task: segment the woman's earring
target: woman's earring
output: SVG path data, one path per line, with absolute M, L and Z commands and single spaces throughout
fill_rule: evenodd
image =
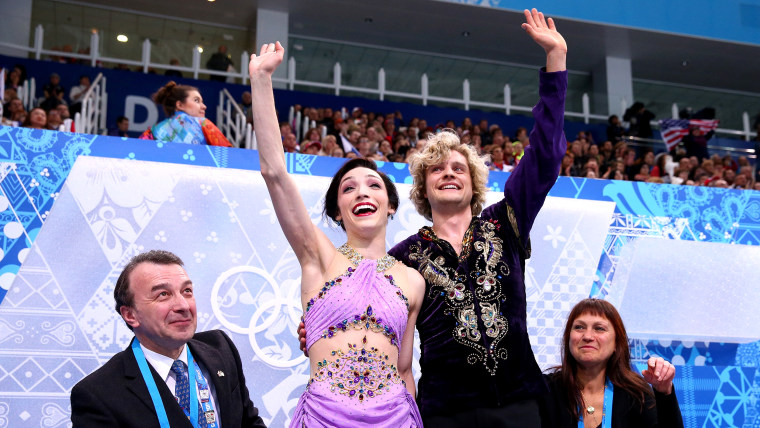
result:
M 338 226 L 342 228 L 343 226 L 343 221 L 341 220 L 337 220 L 337 222 Z

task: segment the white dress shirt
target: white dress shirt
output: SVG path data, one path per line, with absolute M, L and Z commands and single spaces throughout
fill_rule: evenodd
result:
M 174 393 L 176 384 L 176 374 L 171 370 L 174 360 L 164 355 L 152 351 L 139 344 L 147 361 L 165 382 L 170 391 Z M 217 425 L 221 427 L 219 411 L 216 404 L 217 398 L 214 384 L 207 369 L 196 359 L 195 359 L 203 374 L 207 381 L 211 394 L 211 404 L 216 416 Z M 187 346 L 185 346 L 182 351 L 178 359 L 183 361 L 187 367 Z M 196 391 L 198 391 L 198 386 L 196 381 Z M 188 366 L 188 370 L 194 369 Z

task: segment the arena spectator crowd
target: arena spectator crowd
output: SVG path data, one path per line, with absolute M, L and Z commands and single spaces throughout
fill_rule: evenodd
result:
M 525 148 L 530 145 L 526 128 L 506 130 L 483 119 L 474 120 L 466 117 L 459 125 L 452 120 L 433 125 L 422 118 L 412 118 L 405 120 L 400 112 L 385 113 L 367 112 L 355 107 L 349 114 L 328 108 L 294 106 L 295 111 L 299 112 L 316 126 L 307 131 L 298 143 L 293 124 L 281 121 L 284 152 L 349 158 L 364 157 L 379 161 L 404 162 L 414 153 L 422 149 L 428 135 L 446 128 L 456 131 L 463 143 L 470 144 L 485 158 L 491 170 L 510 171 L 519 163 Z M 730 155 L 708 155 L 706 150 L 693 153 L 690 149 L 694 139 L 709 139 L 712 135 L 701 135 L 697 128 L 684 138 L 684 146 L 675 148 L 672 152 L 656 151 L 650 147 L 635 147 L 626 141 L 627 136 L 652 136 L 640 126 L 626 129 L 617 116 L 610 116 L 606 141 L 595 142 L 591 133 L 582 131 L 573 137 L 562 162 L 560 174 L 565 176 L 728 188 L 760 190 L 760 183 L 753 178 L 753 168 L 745 155 L 735 159 Z M 630 112 L 648 118 L 651 114 L 640 104 Z
M 450 119 L 444 123 L 433 124 L 416 117 L 406 120 L 399 111 L 387 113 L 365 111 L 357 107 L 350 111 L 310 107 L 294 106 L 295 110 L 315 126 L 307 131 L 299 142 L 292 123 L 281 122 L 284 151 L 345 158 L 364 157 L 380 161 L 404 163 L 413 154 L 422 149 L 429 134 L 447 128 L 456 131 L 463 143 L 469 144 L 485 157 L 491 171 L 510 171 L 518 164 L 529 142 L 526 128 L 506 129 L 479 118 L 466 118 L 459 124 Z M 646 146 L 630 144 L 627 137 L 652 138 L 649 122 L 655 117 L 642 103 L 636 102 L 626 111 L 622 122 L 616 115 L 609 117 L 605 141 L 595 141 L 590 132 L 580 132 L 572 138 L 562 162 L 560 176 L 596 178 L 728 188 L 760 190 L 760 183 L 746 156 L 709 155 L 706 142 L 712 137 L 711 133 L 704 134 L 697 128 L 691 129 L 682 144 L 669 153 Z M 90 84 L 90 77 L 82 74 L 77 82 L 62 82 L 58 73 L 52 73 L 42 88 L 42 96 L 35 100 L 35 108 L 27 112 L 18 92 L 26 79 L 26 71 L 21 64 L 6 72 L 2 124 L 52 130 L 71 130 L 72 109 L 80 108 L 81 98 Z M 249 92 L 244 92 L 239 105 L 250 124 L 251 97 Z M 126 135 L 125 117 L 119 117 L 119 126 L 109 131 L 111 135 Z M 713 117 L 716 112 L 704 109 L 690 117 L 695 118 L 707 111 Z M 753 124 L 760 136 L 760 113 Z M 228 58 L 223 46 L 215 56 Z M 61 62 L 75 62 L 59 58 Z M 71 51 L 64 46 L 62 52 Z
M 2 101 L 3 105 L 3 112 L 0 124 L 7 126 L 18 126 L 38 129 L 61 130 L 63 125 L 67 124 L 70 131 L 72 115 L 69 108 L 73 100 L 65 96 L 66 92 L 60 81 L 60 76 L 56 73 L 51 74 L 47 83 L 43 87 L 43 96 L 35 100 L 35 107 L 27 111 L 19 95 L 22 86 L 26 80 L 26 71 L 22 65 L 17 65 L 11 70 L 6 70 L 5 88 Z M 82 76 L 79 81 L 89 81 L 89 76 Z M 76 95 L 81 89 L 77 91 L 74 87 L 71 91 Z M 80 93 L 80 97 L 85 93 Z

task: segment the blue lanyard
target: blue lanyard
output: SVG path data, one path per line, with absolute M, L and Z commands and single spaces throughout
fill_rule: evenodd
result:
M 190 399 L 189 403 L 190 411 L 190 421 L 194 428 L 199 428 L 198 419 L 198 406 L 195 404 L 199 402 L 197 400 L 196 379 L 196 370 L 188 370 L 189 379 Z M 187 353 L 188 367 L 193 367 L 194 363 L 192 355 L 190 351 L 189 346 L 185 345 L 187 346 Z
M 205 412 L 213 411 L 210 401 L 210 393 L 208 385 L 198 365 L 194 360 L 188 346 L 187 351 L 188 367 L 193 367 L 194 369 L 188 371 L 190 390 L 190 421 L 194 428 L 199 428 L 198 417 L 198 406 L 194 404 L 198 402 L 197 391 L 195 387 L 196 383 L 196 374 L 200 382 L 198 386 L 201 390 L 202 397 L 201 404 Z M 168 419 L 167 414 L 154 379 L 151 373 L 146 359 L 140 346 L 139 339 L 135 337 L 131 347 L 135 356 L 143 378 L 149 391 L 159 422 L 161 428 L 171 428 Z M 219 425 L 217 425 L 215 421 L 207 423 L 209 428 L 215 428 Z
M 602 428 L 611 428 L 611 417 L 608 417 L 608 413 L 612 412 L 613 399 L 614 387 L 612 383 L 608 377 L 605 384 L 604 399 L 602 413 Z M 584 413 L 584 409 L 579 409 L 579 415 L 578 428 L 584 428 L 583 417 Z
M 194 366 L 194 370 L 188 370 L 197 374 L 197 382 L 198 390 L 200 393 L 200 403 L 203 409 L 204 414 L 200 416 L 206 419 L 207 428 L 218 428 L 215 412 L 211 403 L 211 395 L 209 386 L 205 377 L 200 369 L 199 365 L 195 361 L 191 360 L 191 354 L 188 347 L 188 361 Z M 191 416 L 191 421 L 198 421 L 197 413 L 198 411 L 198 406 L 193 406 L 195 411 L 195 417 Z M 196 392 L 194 388 L 191 388 L 191 401 L 195 396 Z M 196 423 L 193 423 L 194 427 L 197 427 Z M 194 378 L 191 373 L 190 379 Z
M 159 422 L 161 428 L 171 428 L 166 412 L 155 381 L 151 373 L 146 359 L 140 345 L 139 341 L 136 336 L 132 343 L 131 347 L 136 359 L 142 375 L 151 397 Z

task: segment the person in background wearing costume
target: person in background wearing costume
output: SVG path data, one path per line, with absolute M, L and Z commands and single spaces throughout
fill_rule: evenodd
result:
M 188 427 L 217 428 L 249 427 L 266 428 L 264 423 L 250 399 L 238 351 L 228 336 L 219 330 L 196 333 L 197 322 L 193 283 L 187 275 L 180 258 L 167 251 L 153 250 L 136 256 L 127 264 L 117 280 L 114 291 L 117 311 L 135 336 L 128 348 L 116 354 L 104 365 L 74 385 L 71 394 L 71 420 L 74 427 L 126 427 L 163 428 Z
M 424 281 L 418 272 L 403 265 L 387 254 L 385 249 L 387 223 L 398 207 L 399 199 L 395 186 L 385 174 L 378 172 L 374 162 L 366 159 L 354 159 L 344 164 L 333 177 L 325 197 L 325 214 L 346 231 L 347 242 L 337 249 L 324 233 L 315 225 L 301 197 L 295 181 L 287 171 L 274 100 L 271 75 L 283 60 L 284 48 L 279 43 L 263 45 L 259 55 L 252 55 L 249 65 L 254 120 L 261 170 L 280 225 L 301 266 L 301 294 L 306 332 L 306 344 L 310 358 L 310 380 L 292 416 L 290 427 L 421 427 L 422 423 L 414 400 L 415 384 L 411 368 L 412 362 L 415 320 L 422 300 Z
M 153 101 L 162 106 L 167 118 L 148 129 L 138 138 L 142 139 L 202 145 L 208 145 L 232 147 L 232 145 L 217 127 L 209 120 L 205 118 L 206 107 L 197 88 L 187 85 L 180 85 L 171 80 L 153 96 Z
M 547 418 L 543 425 L 548 428 L 627 428 L 652 428 L 656 427 L 683 428 L 683 422 L 673 384 L 676 367 L 658 356 L 648 359 L 647 368 L 640 375 L 631 369 L 629 342 L 622 319 L 612 304 L 600 299 L 584 299 L 570 311 L 563 336 L 562 364 L 547 376 L 551 392 L 547 397 Z

